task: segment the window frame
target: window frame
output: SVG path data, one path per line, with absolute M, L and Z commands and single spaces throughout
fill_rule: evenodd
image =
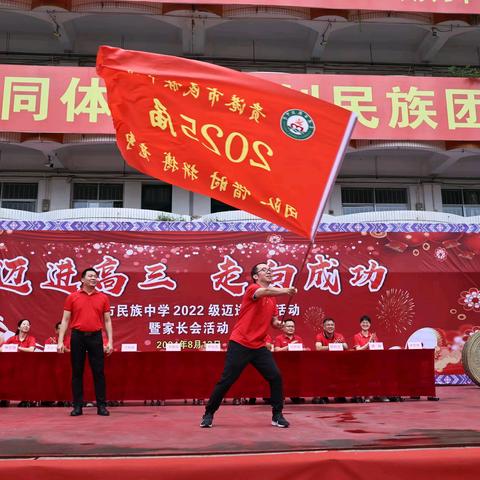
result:
M 39 187 L 38 182 L 10 182 L 0 181 L 0 208 L 3 208 L 12 210 L 33 212 L 37 212 L 38 206 L 38 197 Z M 34 188 L 34 196 L 30 197 L 31 198 L 24 197 L 4 198 L 5 192 L 5 185 L 17 185 L 15 186 L 23 185 L 27 185 Z M 31 205 L 32 207 L 31 209 L 19 208 L 13 208 L 9 206 L 3 205 L 7 202 L 13 203 L 16 202 L 22 202 Z
M 124 208 L 124 183 L 110 182 L 74 182 L 72 187 L 70 207 L 71 209 L 88 208 Z M 107 185 L 111 186 L 113 185 L 121 187 L 121 200 L 115 199 L 100 199 L 100 193 L 102 185 Z M 96 185 L 96 199 L 79 198 L 75 198 L 75 185 L 83 186 L 92 185 Z M 75 205 L 76 202 L 82 202 L 87 204 L 83 206 Z M 94 204 L 96 205 L 90 205 L 90 203 Z
M 357 186 L 341 186 L 341 194 L 343 194 L 344 190 L 371 190 L 373 202 L 371 203 L 356 203 L 348 202 L 344 203 L 343 198 L 341 198 L 342 211 L 343 215 L 362 213 L 393 211 L 406 211 L 411 208 L 410 203 L 408 187 L 375 187 L 367 186 L 363 187 Z M 380 190 L 393 190 L 404 191 L 406 203 L 381 203 L 377 201 L 377 192 Z

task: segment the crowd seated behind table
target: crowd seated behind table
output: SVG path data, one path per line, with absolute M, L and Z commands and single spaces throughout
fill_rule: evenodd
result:
M 295 334 L 295 322 L 292 318 L 284 321 L 283 333 L 274 338 L 267 336 L 267 348 L 275 352 L 285 352 L 293 349 L 307 351 L 311 349 L 304 344 L 302 337 Z M 334 349 L 328 345 L 335 344 L 341 345 L 340 350 L 348 350 L 348 345 L 344 336 L 335 330 L 335 321 L 331 318 L 325 318 L 323 322 L 323 330 L 316 335 L 314 347 L 317 351 Z M 0 344 L 18 344 L 18 351 L 33 352 L 36 346 L 36 339 L 30 333 L 30 323 L 28 319 L 23 319 L 18 322 L 16 334 L 6 340 L 0 335 Z M 378 342 L 378 336 L 370 331 L 371 321 L 368 316 L 362 316 L 360 320 L 361 331 L 353 336 L 353 349 L 358 351 L 369 349 L 371 342 Z M 45 345 L 55 345 L 58 341 L 58 333 L 60 322 L 55 325 L 55 334 L 45 340 Z M 256 402 L 254 398 L 247 399 L 233 398 L 233 404 L 247 403 L 252 404 Z M 158 405 L 164 405 L 166 400 L 145 401 L 145 404 Z M 313 397 L 313 403 L 328 403 L 328 398 Z M 36 402 L 22 401 L 19 406 L 33 406 Z M 303 403 L 304 398 L 292 397 L 292 403 Z M 42 406 L 52 406 L 54 402 L 41 402 Z M 366 401 L 360 397 L 353 397 L 351 401 Z M 0 401 L 0 406 L 8 406 L 8 401 Z M 201 404 L 203 399 L 194 399 L 194 403 Z M 347 400 L 340 396 L 336 401 L 343 402 Z M 67 402 L 57 402 L 57 406 L 64 406 Z M 113 402 L 109 405 L 116 405 L 123 404 L 123 402 Z M 288 346 L 293 344 L 297 344 L 296 349 Z M 221 344 L 219 350 L 224 351 L 224 345 Z M 379 397 L 372 400 L 386 400 Z M 113 351 L 121 351 L 120 346 Z M 207 347 L 203 346 L 200 350 L 204 351 Z M 67 341 L 66 348 L 70 347 Z M 265 398 L 265 404 L 269 399 Z

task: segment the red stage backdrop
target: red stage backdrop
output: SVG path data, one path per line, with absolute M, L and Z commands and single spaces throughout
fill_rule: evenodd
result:
M 280 313 L 296 320 L 297 332 L 303 338 L 305 346 L 313 349 L 315 336 L 327 316 L 336 319 L 337 330 L 345 335 L 350 345 L 359 327 L 359 316 L 366 314 L 372 317 L 372 328 L 386 347 L 404 346 L 409 339 L 416 340 L 436 349 L 436 369 L 439 374 L 461 373 L 461 351 L 465 338 L 480 326 L 480 234 L 438 233 L 339 233 L 318 234 L 302 275 L 298 271 L 308 246 L 296 236 L 285 233 L 140 232 L 39 232 L 5 231 L 0 234 L 0 314 L 3 318 L 0 331 L 10 335 L 21 317 L 32 321 L 32 332 L 40 345 L 52 334 L 55 323 L 60 320 L 66 295 L 79 286 L 79 272 L 92 265 L 101 273 L 99 288 L 109 296 L 112 306 L 115 346 L 118 350 L 121 343 L 137 343 L 141 351 L 162 350 L 167 342 L 181 341 L 186 349 L 203 348 L 205 342 L 227 342 L 249 279 L 248 274 L 253 265 L 266 259 L 274 270 L 275 286 L 297 285 L 299 292 L 287 307 L 285 298 L 278 298 Z M 271 334 L 274 338 L 279 332 L 272 329 Z

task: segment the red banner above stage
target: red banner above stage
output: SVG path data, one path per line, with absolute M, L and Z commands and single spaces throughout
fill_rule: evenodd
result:
M 250 75 L 214 65 L 175 57 L 101 46 L 97 58 L 97 70 L 106 83 L 109 103 L 116 131 L 117 144 L 126 162 L 139 171 L 185 189 L 211 197 L 270 221 L 302 236 L 312 238 L 315 234 L 322 211 L 336 177 L 355 122 L 355 116 L 347 110 L 262 79 L 253 82 Z
M 189 5 L 222 5 L 233 6 L 252 5 L 276 7 L 303 7 L 317 9 L 388 11 L 428 12 L 433 13 L 452 13 L 475 14 L 480 13 L 480 0 L 294 0 L 201 0 L 197 3 L 190 0 L 153 0 L 154 3 L 173 4 L 180 5 L 184 4 Z M 143 0 L 133 0 L 133 2 L 143 2 Z
M 287 307 L 287 298 L 278 297 L 280 314 L 296 319 L 297 331 L 306 347 L 313 349 L 316 335 L 321 330 L 324 317 L 334 317 L 338 331 L 344 334 L 351 347 L 354 334 L 359 331 L 359 317 L 365 314 L 371 316 L 373 329 L 386 348 L 394 346 L 404 347 L 407 341 L 420 341 L 427 347 L 434 348 L 437 373 L 461 373 L 461 349 L 469 334 L 480 329 L 480 234 L 428 233 L 319 234 L 302 273 L 298 272 L 308 246 L 291 234 L 246 233 L 102 232 L 39 232 L 5 231 L 0 238 L 0 332 L 12 335 L 19 319 L 28 318 L 32 323 L 32 332 L 40 347 L 54 332 L 54 324 L 60 320 L 65 296 L 79 287 L 79 272 L 92 264 L 100 273 L 99 288 L 109 296 L 112 306 L 115 346 L 118 350 L 121 343 L 137 343 L 141 351 L 163 349 L 168 342 L 179 341 L 188 349 L 202 349 L 204 342 L 227 341 L 249 280 L 248 273 L 253 264 L 267 259 L 272 268 L 275 287 L 297 285 L 299 292 Z M 274 337 L 280 332 L 273 330 L 269 333 Z
M 367 76 L 304 74 L 259 73 L 253 75 L 280 84 L 343 107 L 356 113 L 358 119 L 352 139 L 478 141 L 480 133 L 480 83 L 477 79 L 404 76 Z M 102 80 L 97 77 L 94 68 L 70 67 L 52 67 L 0 65 L 0 131 L 9 132 L 112 134 L 114 131 L 106 98 L 106 89 Z

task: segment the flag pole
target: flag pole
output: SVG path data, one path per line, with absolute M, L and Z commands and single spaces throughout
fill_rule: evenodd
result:
M 299 271 L 293 286 L 295 286 L 296 281 L 297 282 L 301 275 L 306 264 L 306 262 L 308 258 L 312 248 L 314 244 L 314 238 L 311 238 L 309 243 L 307 244 L 308 246 Z M 287 304 L 283 315 L 281 321 L 284 322 L 284 319 L 287 313 L 292 300 L 293 296 L 289 296 Z

